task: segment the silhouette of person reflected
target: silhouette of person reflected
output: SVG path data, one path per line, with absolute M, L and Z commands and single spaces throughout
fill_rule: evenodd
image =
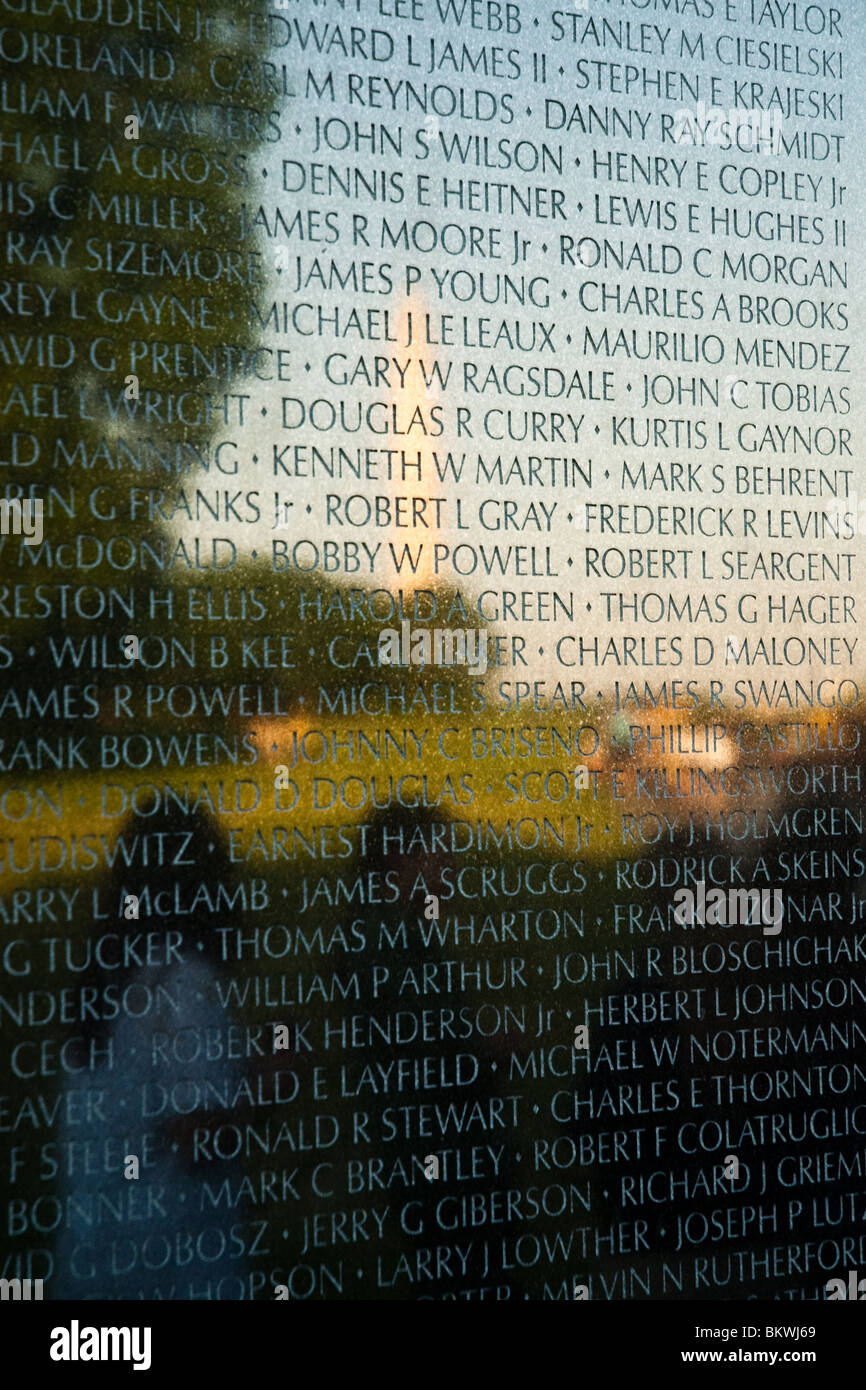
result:
M 58 1129 L 61 1195 L 66 1216 L 55 1250 L 55 1275 L 47 1292 L 54 1298 L 235 1298 L 247 1296 L 247 1262 L 231 1243 L 226 1213 L 206 1198 L 204 1180 L 239 1185 L 242 1163 L 229 1160 L 206 1168 L 195 1161 L 195 1132 L 234 1118 L 219 1106 L 219 1096 L 231 1098 L 246 1070 L 243 1060 L 229 1060 L 225 1038 L 230 1016 L 215 987 L 226 972 L 209 903 L 218 881 L 231 890 L 234 877 L 223 834 L 212 817 L 198 808 L 188 816 L 176 807 L 159 816 L 134 815 L 123 825 L 122 840 L 133 866 L 118 852 L 101 896 L 109 905 L 113 924 L 93 942 L 82 980 L 95 992 L 93 1006 L 76 1032 L 87 1042 L 91 1066 L 67 1075 Z M 234 1221 L 243 1214 L 240 1202 L 231 1209 Z M 162 915 L 166 897 L 176 912 Z M 79 1092 L 81 1104 L 69 1103 L 72 1092 Z M 144 843 L 149 867 L 141 869 Z

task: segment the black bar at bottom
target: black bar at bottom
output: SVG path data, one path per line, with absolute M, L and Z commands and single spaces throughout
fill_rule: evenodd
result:
M 715 1365 L 776 1369 L 802 1365 L 823 1376 L 848 1374 L 863 1340 L 863 1313 L 840 1302 L 575 1302 L 537 1325 L 533 1313 L 520 1323 L 463 1317 L 406 1322 L 406 1309 L 387 1319 L 380 1302 L 375 1314 L 345 1305 L 275 1301 L 271 1303 L 139 1302 L 2 1302 L 0 1308 L 4 1363 L 12 1379 L 26 1371 L 62 1380 L 107 1372 L 114 1376 L 206 1375 L 213 1387 L 236 1383 L 247 1390 L 251 1380 L 273 1384 L 275 1375 L 333 1377 L 344 1357 L 348 1375 L 392 1364 L 396 1380 L 422 1373 L 425 1381 L 440 1368 L 453 1376 L 456 1356 L 467 1371 L 487 1373 L 505 1358 L 506 1374 L 519 1372 L 509 1359 L 520 1345 L 535 1376 L 560 1352 L 569 1358 L 560 1369 L 581 1368 L 592 1379 L 636 1373 L 642 1382 L 680 1367 L 697 1372 Z

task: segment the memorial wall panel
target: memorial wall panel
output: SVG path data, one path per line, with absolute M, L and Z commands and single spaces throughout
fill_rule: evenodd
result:
M 45 1299 L 275 1300 L 825 1300 L 866 1266 L 864 719 L 862 394 L 863 126 L 851 77 L 864 57 L 861 0 L 531 0 L 292 0 L 199 6 L 186 0 L 0 0 L 0 151 L 3 204 L 0 351 L 0 838 L 1 1278 L 42 1279 Z

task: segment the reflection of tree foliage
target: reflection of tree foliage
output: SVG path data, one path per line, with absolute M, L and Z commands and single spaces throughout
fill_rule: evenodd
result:
M 158 587 L 161 600 L 171 592 L 172 613 L 139 625 L 124 617 L 120 608 L 110 620 L 88 623 L 50 619 L 36 627 L 32 622 L 16 624 L 8 646 L 17 656 L 17 670 L 29 667 L 25 681 L 17 686 L 6 711 L 11 719 L 20 707 L 26 716 L 28 688 L 37 697 L 29 712 L 46 730 L 63 726 L 63 698 L 52 704 L 52 695 L 63 683 L 91 687 L 100 704 L 100 715 L 75 731 L 94 751 L 104 728 L 119 729 L 129 722 L 116 714 L 114 687 L 128 687 L 131 710 L 144 712 L 147 687 L 187 685 L 195 694 L 180 701 L 185 710 L 194 697 L 197 712 L 183 723 L 185 728 L 208 727 L 207 707 L 222 711 L 227 707 L 213 696 L 218 687 L 227 701 L 235 684 L 262 685 L 266 708 L 273 709 L 275 692 L 280 711 L 287 713 L 301 696 L 310 712 L 317 707 L 320 687 L 334 693 L 345 680 L 372 681 L 391 691 L 422 677 L 423 667 L 378 665 L 378 635 L 388 626 L 400 633 L 400 617 L 380 618 L 379 608 L 352 606 L 349 586 L 327 576 L 305 577 L 292 572 L 275 575 L 261 562 L 242 555 L 221 585 L 211 585 L 201 573 L 179 572 Z M 478 615 L 457 607 L 455 590 L 437 589 L 438 614 L 428 626 L 445 626 L 443 615 L 451 612 L 450 627 L 490 628 Z M 458 698 L 465 697 L 476 678 L 464 664 L 435 669 L 436 679 L 448 681 Z M 167 699 L 154 703 L 146 723 L 154 732 L 178 727 Z M 121 638 L 135 632 L 151 634 L 144 650 L 146 661 L 125 662 Z M 27 660 L 22 654 L 41 639 L 46 652 L 66 653 L 65 664 L 57 670 L 50 659 Z M 238 701 L 230 702 L 226 723 L 235 729 L 244 723 Z M 133 582 L 136 603 L 145 601 L 148 586 Z M 356 666 L 347 672 L 338 662 L 358 657 Z M 99 766 L 95 750 L 89 765 Z M 82 663 L 73 667 L 71 653 Z M 128 589 L 109 580 L 109 587 Z M 412 619 L 413 630 L 424 625 Z
M 148 591 L 177 585 L 184 562 L 169 570 L 138 563 L 142 542 L 173 550 L 166 522 L 145 505 L 130 515 L 129 489 L 161 489 L 168 500 L 181 482 L 213 492 L 215 485 L 232 483 L 212 463 L 220 417 L 199 426 L 168 419 L 167 397 L 187 391 L 203 398 L 252 389 L 237 373 L 241 349 L 251 345 L 238 282 L 207 278 L 229 254 L 245 264 L 250 248 L 239 240 L 239 210 L 246 188 L 260 173 L 250 162 L 260 138 L 275 138 L 276 124 L 253 98 L 220 91 L 211 79 L 211 66 L 221 55 L 220 80 L 254 55 L 248 27 L 229 4 L 199 9 L 187 0 L 159 8 L 158 33 L 81 25 L 82 66 L 102 58 L 93 73 L 64 68 L 61 80 L 46 81 L 44 68 L 22 63 L 15 70 L 32 97 L 40 83 L 50 95 L 52 115 L 43 99 L 15 121 L 25 160 L 16 167 L 30 198 L 7 220 L 11 235 L 22 235 L 31 268 L 18 270 L 20 280 L 36 279 L 51 298 L 45 316 L 6 319 L 1 340 L 5 427 L 35 434 L 40 454 L 34 467 L 7 476 L 44 501 L 44 544 L 31 549 L 10 536 L 1 549 L 4 568 L 25 590 L 9 629 L 15 672 L 42 695 L 59 682 L 107 684 L 117 673 L 95 673 L 90 662 L 55 668 L 47 640 L 104 638 L 107 659 L 123 667 L 120 636 L 172 630 L 165 606 L 148 609 Z M 62 6 L 33 23 L 53 40 L 69 28 Z M 74 360 L 62 370 L 39 365 L 36 337 L 44 344 L 54 334 L 54 361 Z M 137 560 L 127 568 L 111 567 L 103 549 L 114 540 L 121 565 L 134 550 Z M 140 400 L 124 399 L 124 380 L 132 372 L 139 377 Z M 88 585 L 84 617 L 74 611 L 72 589 Z M 139 139 L 124 138 L 128 115 L 139 120 Z M 56 389 L 56 404 L 48 417 L 46 383 Z M 53 239 L 70 243 L 63 265 Z M 213 577 L 194 570 L 182 574 L 188 582 Z M 69 585 L 65 617 L 57 585 Z M 109 613 L 108 589 L 120 594 Z M 101 615 L 97 589 L 107 597 Z M 202 277 L 191 272 L 197 256 Z

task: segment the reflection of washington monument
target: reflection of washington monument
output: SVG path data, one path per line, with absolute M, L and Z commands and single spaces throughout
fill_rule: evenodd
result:
M 447 533 L 437 522 L 437 513 L 447 515 L 453 500 L 449 496 L 442 508 L 426 508 L 427 525 L 422 528 L 391 525 L 387 538 L 396 557 L 404 556 L 404 546 L 410 545 L 413 558 L 418 550 L 418 560 L 410 578 L 416 587 L 435 587 L 434 547 L 438 541 L 444 541 Z M 405 375 L 405 386 L 391 397 L 391 404 L 399 401 L 404 419 L 430 419 L 431 407 L 442 404 L 440 385 L 435 374 L 429 371 L 422 375 L 417 357 Z M 421 447 L 422 467 L 421 476 L 416 482 L 414 473 L 405 479 L 391 478 L 388 487 L 392 503 L 392 515 L 396 514 L 396 500 L 398 496 L 406 497 L 409 491 L 424 498 L 441 495 L 443 485 L 438 486 L 438 478 L 430 478 L 430 471 L 433 467 L 432 450 L 428 447 Z M 409 336 L 406 326 L 407 315 L 411 314 L 413 326 L 422 324 L 427 307 L 418 293 L 405 298 L 397 313 L 399 341 L 406 342 Z M 411 502 L 403 505 L 403 513 L 412 516 Z M 413 328 L 413 341 L 419 341 L 418 326 Z M 405 579 L 405 562 L 400 577 Z
M 347 566 L 345 576 L 351 586 L 392 589 L 407 585 L 424 588 L 435 584 L 434 547 L 447 539 L 446 519 L 455 499 L 442 495 L 448 471 L 442 463 L 443 480 L 434 464 L 433 449 L 447 450 L 441 419 L 443 412 L 442 392 L 452 368 L 418 354 L 414 344 L 421 343 L 427 308 L 419 295 L 414 294 L 388 313 L 395 346 L 384 351 L 352 351 L 328 353 L 342 362 L 339 379 L 351 394 L 339 405 L 349 407 L 359 430 L 369 406 L 383 407 L 393 430 L 376 430 L 373 438 L 383 446 L 361 446 L 355 426 L 322 448 L 311 439 L 309 472 L 297 473 L 298 490 L 291 496 L 276 478 L 263 510 L 263 521 L 286 540 L 303 541 L 297 529 L 305 514 L 315 515 L 317 539 L 309 538 L 312 548 L 326 538 L 330 543 L 357 542 L 366 557 L 356 572 Z M 385 385 L 385 399 L 360 401 L 358 391 Z M 319 401 L 332 422 L 338 418 L 332 400 Z M 407 341 L 414 343 L 403 359 L 393 355 Z M 315 428 L 312 408 L 308 423 Z M 337 388 L 329 375 L 332 391 Z

